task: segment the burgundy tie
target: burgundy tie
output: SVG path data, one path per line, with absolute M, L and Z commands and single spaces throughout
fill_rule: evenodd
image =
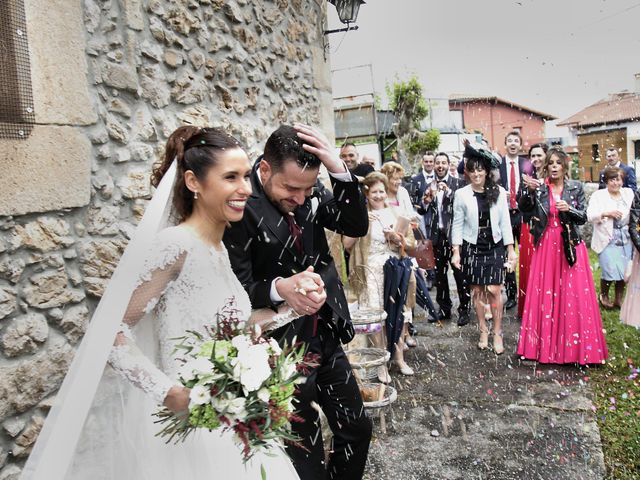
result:
M 303 253 L 302 236 L 302 232 L 300 228 L 295 221 L 294 217 L 291 215 L 285 215 L 285 218 L 288 224 L 292 242 L 297 252 L 302 255 Z
M 300 228 L 295 221 L 293 215 L 285 215 L 285 218 L 288 224 L 292 242 L 297 252 L 301 255 L 303 254 L 302 233 Z M 319 316 L 316 312 L 316 314 L 311 315 L 313 322 L 313 331 L 312 336 L 316 337 L 317 333 L 317 329 Z
M 516 209 L 517 205 L 516 198 L 516 181 L 515 170 L 514 166 L 515 162 L 511 159 L 510 182 L 510 209 Z

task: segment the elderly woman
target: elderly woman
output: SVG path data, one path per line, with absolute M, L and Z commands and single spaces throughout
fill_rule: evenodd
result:
M 587 210 L 587 219 L 594 224 L 591 248 L 598 254 L 601 271 L 601 291 L 599 299 L 601 305 L 607 309 L 621 306 L 625 290 L 624 274 L 627 263 L 631 260 L 633 251 L 629 233 L 629 216 L 634 194 L 630 188 L 622 188 L 624 173 L 619 167 L 607 167 L 604 172 L 603 178 L 606 188 L 594 192 L 591 196 Z M 615 281 L 615 299 L 612 303 L 609 298 L 609 287 Z
M 495 183 L 491 173 L 492 155 L 488 152 L 475 150 L 467 145 L 465 151 L 466 164 L 465 171 L 470 181 L 469 185 L 455 191 L 451 240 L 453 252 L 451 262 L 455 268 L 461 268 L 470 284 L 480 331 L 478 348 L 485 350 L 488 346 L 489 329 L 486 322 L 487 318 L 493 318 L 493 349 L 496 354 L 502 354 L 504 349 L 501 325 L 503 312 L 501 289 L 504 280 L 505 248 L 508 253 L 507 265 L 511 270 L 515 266 L 516 258 L 506 193 L 504 189 Z
M 535 360 L 542 363 L 569 363 L 590 364 L 600 363 L 607 358 L 608 352 L 602 329 L 602 322 L 595 293 L 587 249 L 580 235 L 579 227 L 587 221 L 584 192 L 581 182 L 568 179 L 570 161 L 568 156 L 561 148 L 549 148 L 544 163 L 544 180 L 542 184 L 529 178 L 523 179 L 527 187 L 519 201 L 521 212 L 530 214 L 532 219 L 531 230 L 535 247 L 533 253 L 517 353 L 523 358 Z
M 633 326 L 640 329 L 640 299 L 640 190 L 635 195 L 630 212 L 629 227 L 629 232 L 634 248 L 633 262 L 629 278 L 627 280 L 627 291 L 620 313 L 620 319 L 622 323 Z
M 402 215 L 412 218 L 417 217 L 412 204 L 409 193 L 402 185 L 403 178 L 405 174 L 404 168 L 398 163 L 390 160 L 382 165 L 380 172 L 386 176 L 388 180 L 387 203 L 391 206 L 396 207 Z
M 410 230 L 408 236 L 403 236 L 393 230 L 399 215 L 398 210 L 389 206 L 387 202 L 387 192 L 388 180 L 385 174 L 374 172 L 366 176 L 363 182 L 369 210 L 369 232 L 365 237 L 359 238 L 343 237 L 343 244 L 345 249 L 350 252 L 349 285 L 358 298 L 359 306 L 383 310 L 385 301 L 383 291 L 384 266 L 390 257 L 399 257 L 403 250 L 411 251 L 415 242 Z M 403 336 L 391 339 L 392 349 L 392 364 L 396 366 L 403 375 L 413 375 L 414 371 L 406 363 L 404 359 L 404 345 Z M 411 309 L 404 305 L 404 318 L 408 319 L 411 314 Z M 380 374 L 381 380 L 385 374 Z

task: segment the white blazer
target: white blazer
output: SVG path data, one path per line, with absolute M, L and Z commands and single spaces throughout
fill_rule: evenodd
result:
M 462 245 L 463 240 L 475 245 L 477 241 L 479 226 L 479 217 L 477 201 L 472 190 L 471 184 L 459 189 L 455 192 L 453 209 L 454 213 L 452 225 L 452 245 Z M 506 192 L 500 185 L 499 188 L 499 196 L 495 204 L 490 205 L 490 219 L 492 231 L 492 235 L 494 242 L 498 242 L 502 239 L 504 246 L 509 245 L 514 243 Z
M 591 247 L 598 255 L 603 251 L 613 238 L 613 230 L 614 220 L 608 217 L 604 219 L 601 218 L 602 213 L 619 209 L 615 200 L 612 199 L 606 188 L 595 191 L 590 198 L 587 210 L 587 219 L 594 224 Z M 624 204 L 623 215 L 621 222 L 625 229 L 628 226 L 630 210 L 634 197 L 634 193 L 632 189 L 628 188 L 621 188 L 620 190 Z

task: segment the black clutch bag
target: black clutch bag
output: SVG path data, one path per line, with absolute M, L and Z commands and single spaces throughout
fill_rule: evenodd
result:
M 567 224 L 562 224 L 562 232 L 563 248 L 565 256 L 570 266 L 573 266 L 576 262 L 576 253 L 575 240 L 571 237 L 570 230 L 570 226 Z

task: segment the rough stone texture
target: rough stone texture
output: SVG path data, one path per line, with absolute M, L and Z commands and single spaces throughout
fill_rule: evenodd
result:
M 0 287 L 0 320 L 6 317 L 15 311 L 17 307 L 16 300 L 16 293 L 15 289 L 8 287 Z
M 76 303 L 82 300 L 85 296 L 83 292 L 70 289 L 68 285 L 68 277 L 64 271 L 50 271 L 35 275 L 30 278 L 30 285 L 26 285 L 23 290 L 24 296 L 27 303 L 34 308 L 43 309 L 58 307 L 71 303 Z
M 126 245 L 123 240 L 114 239 L 110 240 L 89 241 L 82 244 L 80 248 L 80 268 L 84 276 L 84 286 L 88 293 L 98 297 L 102 296 L 108 280 L 111 276 Z
M 20 279 L 25 267 L 25 261 L 19 258 L 15 259 L 10 257 L 0 260 L 0 277 L 8 279 L 12 283 L 17 283 Z
M 36 221 L 27 223 L 24 226 L 18 225 L 13 232 L 13 237 L 11 241 L 13 250 L 23 247 L 41 252 L 47 252 L 67 247 L 71 245 L 75 242 L 74 238 L 70 236 L 70 228 L 67 222 L 63 219 L 52 217 L 40 217 Z
M 88 208 L 85 222 L 88 233 L 92 234 L 107 235 L 114 235 L 118 233 L 118 228 L 117 223 L 120 210 L 118 206 L 107 206 L 95 207 Z
M 2 426 L 9 436 L 16 437 L 24 428 L 26 424 L 26 419 L 19 417 L 15 417 L 3 422 Z
M 81 207 L 88 203 L 90 196 L 90 171 L 91 145 L 86 135 L 76 128 L 65 126 L 46 126 L 36 125 L 27 141 L 13 140 L 2 140 L 0 151 L 0 165 L 11 165 L 11 168 L 5 168 L 0 176 L 0 215 L 19 215 L 31 212 L 42 212 L 72 207 Z M 59 151 L 64 151 L 65 155 L 51 155 Z M 68 181 L 73 178 L 73 182 Z
M 28 456 L 41 430 L 44 423 L 44 418 L 41 416 L 34 416 L 31 420 L 29 424 L 15 441 L 12 451 L 12 455 L 17 458 L 22 458 Z
M 64 333 L 67 339 L 73 344 L 77 343 L 85 333 L 89 319 L 89 312 L 86 306 L 82 305 L 69 307 L 65 312 L 59 322 L 59 326 Z
M 4 354 L 9 357 L 14 357 L 22 354 L 31 353 L 37 350 L 39 346 L 47 339 L 49 330 L 47 322 L 44 315 L 36 313 L 32 313 L 16 318 L 5 330 L 0 342 L 2 345 Z
M 150 188 L 150 174 L 149 170 L 135 169 L 128 172 L 128 174 L 119 181 L 118 185 L 124 197 L 129 199 L 144 198 L 148 197 L 151 193 Z
M 28 358 L 17 366 L 13 365 L 0 367 L 0 398 L 4 398 L 0 405 L 0 421 L 4 421 L 11 415 L 24 412 L 35 406 L 41 401 L 57 390 L 72 360 L 74 351 L 68 344 L 56 341 L 46 349 Z

